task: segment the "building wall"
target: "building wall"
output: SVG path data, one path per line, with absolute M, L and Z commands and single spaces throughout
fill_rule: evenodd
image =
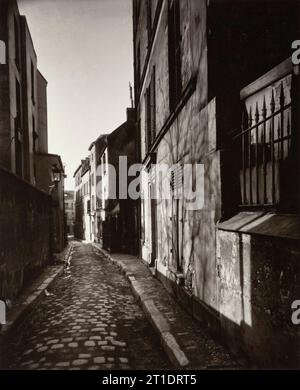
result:
M 96 148 L 95 143 L 90 150 L 90 156 L 89 154 L 90 162 L 90 190 L 91 212 L 91 241 L 94 242 L 96 241 L 98 235 L 97 216 L 97 196 L 96 185 L 97 165 Z
M 297 216 L 273 214 L 263 215 L 254 211 L 253 213 L 241 213 L 230 220 L 220 224 L 217 235 L 217 261 L 219 292 L 219 309 L 222 327 L 227 338 L 231 338 L 231 345 L 237 353 L 251 355 L 261 366 L 299 368 L 299 332 L 292 322 L 292 303 L 299 298 L 300 291 L 299 276 L 299 261 L 300 255 L 299 234 L 300 222 Z
M 74 192 L 75 191 L 65 191 L 65 209 L 67 234 L 73 235 L 74 233 L 75 210 Z
M 1 197 L 0 207 L 0 295 L 7 299 L 14 300 L 24 285 L 32 280 L 32 277 L 40 271 L 42 267 L 46 265 L 50 259 L 50 232 L 51 198 L 9 172 L 0 168 L 0 199 Z
M 173 236 L 172 226 L 173 204 L 171 199 L 164 200 L 157 205 L 157 249 L 158 257 L 157 267 L 160 273 L 168 277 L 172 277 L 171 273 L 183 272 L 187 288 L 211 307 L 216 307 L 215 241 L 215 223 L 220 217 L 220 191 L 219 154 L 214 143 L 214 129 L 209 120 L 210 111 L 213 110 L 213 103 L 207 105 L 206 7 L 206 1 L 180 1 L 182 45 L 182 78 L 183 88 L 192 89 L 191 84 L 194 76 L 195 80 L 194 89 L 179 113 L 175 115 L 155 150 L 157 157 L 157 164 L 166 164 L 170 166 L 179 162 L 204 164 L 206 168 L 205 174 L 206 196 L 204 209 L 196 211 L 188 211 L 184 200 L 182 206 L 183 221 L 181 228 L 181 240 L 185 243 L 182 249 L 182 271 L 177 269 L 175 260 L 171 253 Z M 169 100 L 168 39 L 168 1 L 163 3 L 154 45 L 146 70 L 145 77 L 138 102 L 138 110 L 140 114 L 141 132 L 141 156 L 143 161 L 146 157 L 145 148 L 146 143 L 145 134 L 145 101 L 144 96 L 146 88 L 150 84 L 151 71 L 155 65 L 156 107 L 156 127 L 158 132 L 163 129 L 170 115 Z M 142 244 L 142 256 L 145 261 L 150 262 L 152 242 L 151 231 L 151 218 L 150 201 L 144 200 L 144 206 L 145 220 L 143 229 L 145 233 L 145 240 Z M 147 36 L 138 30 L 136 40 L 140 40 L 141 52 L 145 52 Z M 145 26 L 146 21 L 145 2 L 141 2 L 141 14 L 140 25 Z M 146 179 L 143 188 L 146 199 L 149 191 L 149 184 Z
M 90 192 L 90 172 L 88 169 L 82 176 L 82 195 L 83 217 L 83 239 L 89 242 L 91 242 L 91 224 L 90 213 L 88 209 L 88 205 L 91 199 Z
M 37 75 L 37 87 L 38 91 L 37 95 L 38 105 L 38 125 L 37 129 L 38 133 L 38 137 L 36 150 L 40 153 L 48 153 L 48 136 L 47 113 L 47 82 L 41 73 L 38 70 Z
M 98 238 L 99 242 L 103 247 L 103 239 L 105 242 L 105 238 L 103 236 L 105 233 L 103 228 L 106 220 L 107 220 L 107 213 L 106 209 L 108 196 L 109 192 L 109 184 L 108 161 L 108 148 L 104 146 L 99 150 L 99 154 L 97 156 L 98 165 L 97 170 L 98 174 L 97 181 L 97 198 L 98 206 L 97 215 L 98 221 L 97 219 L 98 229 Z
M 287 58 L 294 26 L 296 10 L 281 2 L 275 10 L 271 2 L 263 2 L 264 12 L 260 12 L 248 2 L 231 5 L 216 1 L 180 0 L 181 68 L 183 95 L 174 111 L 170 112 L 168 46 L 168 1 L 161 1 L 161 11 L 157 18 L 157 29 L 149 42 L 147 35 L 147 1 L 134 1 L 135 96 L 140 136 L 141 159 L 144 165 L 142 184 L 141 221 L 141 257 L 150 265 L 156 267 L 158 276 L 189 312 L 218 335 L 223 335 L 224 339 L 233 350 L 241 352 L 262 365 L 279 364 L 290 366 L 298 365 L 295 346 L 300 339 L 290 320 L 290 303 L 298 295 L 293 287 L 280 286 L 286 279 L 293 285 L 298 278 L 299 268 L 295 260 L 299 255 L 299 234 L 292 239 L 279 236 L 294 217 L 300 223 L 297 214 L 277 222 L 277 232 L 257 236 L 254 231 L 241 234 L 237 229 L 228 233 L 226 227 L 219 228 L 219 221 L 225 221 L 238 213 L 241 200 L 239 163 L 240 157 L 232 140 L 232 131 L 241 127 L 241 89 L 261 76 Z M 197 210 L 190 210 L 186 197 L 176 203 L 173 199 L 163 199 L 153 203 L 150 199 L 152 162 L 169 166 L 179 163 L 204 164 L 204 206 Z M 155 102 L 156 139 L 148 152 L 146 131 L 147 115 L 145 95 L 155 73 Z M 287 209 L 293 195 L 290 190 L 282 207 Z M 278 51 L 271 50 L 278 34 L 281 36 Z M 277 99 L 279 88 L 275 86 L 268 86 L 269 94 L 273 87 Z M 174 226 L 178 226 L 177 249 L 174 244 L 177 234 Z M 292 172 L 296 172 L 296 166 L 287 164 Z M 255 57 L 256 49 L 261 54 L 260 61 Z M 296 130 L 299 126 L 299 117 L 293 126 Z M 293 105 L 297 106 L 298 102 L 293 94 Z M 241 268 L 244 268 L 244 279 L 240 276 Z M 283 176 L 289 177 L 288 170 L 284 171 Z M 235 29 L 227 29 L 234 24 Z M 275 315 L 276 307 L 280 314 Z M 137 13 L 139 3 L 139 19 Z
M 49 195 L 49 186 L 51 182 L 49 168 L 44 158 L 38 167 L 39 171 L 40 186 L 36 181 L 35 158 L 34 152 L 39 150 L 35 142 L 38 131 L 37 88 L 37 60 L 30 34 L 25 17 L 19 14 L 17 2 L 13 0 L 0 0 L 0 41 L 5 44 L 6 65 L 1 57 L 0 72 L 0 174 L 1 191 L 0 198 L 0 295 L 12 300 L 20 291 L 23 285 L 30 281 L 36 272 L 47 263 L 53 250 L 62 250 L 64 243 L 63 177 L 58 189 L 58 193 L 52 201 Z M 43 133 L 43 148 L 46 149 L 47 139 L 46 96 L 46 81 L 42 80 L 39 91 L 41 114 L 40 122 Z M 58 247 L 53 248 L 53 238 L 56 233 L 59 242 Z M 54 200 L 59 203 L 56 214 L 53 210 Z
M 1 136 L 0 141 L 0 164 L 4 167 L 15 173 L 16 171 L 16 147 L 15 130 L 16 104 L 16 80 L 21 84 L 21 71 L 22 67 L 21 60 L 21 51 L 19 52 L 20 60 L 19 67 L 16 66 L 15 56 L 16 50 L 15 21 L 17 25 L 20 33 L 20 21 L 18 9 L 16 4 L 14 1 L 10 2 L 2 0 L 1 5 L 0 25 L 1 33 L 0 39 L 3 40 L 6 46 L 6 65 L 0 65 L 0 97 L 1 101 L 0 112 L 0 132 Z M 19 40 L 21 43 L 21 36 L 19 33 Z
M 133 164 L 136 163 L 136 138 L 135 115 L 135 110 L 127 108 L 127 120 L 113 132 L 108 137 L 107 157 L 109 166 L 107 171 L 108 177 L 108 182 L 109 198 L 106 203 L 106 214 L 109 226 L 108 241 L 108 248 L 112 251 L 135 254 L 137 253 L 136 243 L 137 239 L 136 224 L 136 200 L 129 198 L 127 191 L 134 177 L 128 175 L 128 171 Z M 124 195 L 120 193 L 120 189 L 127 177 L 126 193 Z M 109 167 L 114 167 L 115 175 L 111 172 Z M 116 194 L 112 200 L 112 193 Z M 127 162 L 126 167 L 125 158 Z
M 64 199 L 64 170 L 61 161 L 60 156 L 48 154 L 35 154 L 36 176 L 36 186 L 47 194 L 51 195 L 52 200 L 53 238 L 53 249 L 56 253 L 62 251 L 65 245 L 65 232 Z M 56 166 L 60 171 L 60 181 L 55 184 L 53 180 L 53 166 Z
M 82 185 L 81 168 L 81 164 L 74 175 L 75 183 L 74 199 L 75 205 L 75 211 L 74 232 L 74 236 L 79 239 L 83 239 L 83 214 L 82 193 Z
M 38 111 L 37 107 L 38 103 L 37 91 L 38 93 L 37 82 L 37 58 L 25 16 L 21 16 L 22 45 L 23 79 L 23 104 L 24 128 L 25 166 L 24 165 L 25 173 L 25 177 L 30 183 L 35 184 L 34 161 L 34 154 L 35 142 L 38 131 Z

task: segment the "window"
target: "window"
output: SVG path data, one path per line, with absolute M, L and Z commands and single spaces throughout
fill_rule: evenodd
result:
M 141 70 L 140 51 L 140 42 L 137 47 L 137 51 L 136 66 L 136 80 L 137 90 L 138 92 L 140 88 Z
M 147 31 L 148 43 L 148 47 L 150 46 L 152 34 L 152 11 L 151 2 L 152 4 L 153 0 L 147 0 Z
M 155 78 L 155 67 L 153 67 L 153 70 L 149 86 L 146 91 L 146 97 L 145 95 L 146 103 L 146 149 L 149 150 L 156 137 L 156 101 Z
M 31 62 L 31 94 L 33 105 L 35 102 L 35 75 L 33 62 Z
M 183 178 L 183 167 L 181 163 L 177 163 L 172 169 L 170 173 L 170 188 L 171 194 L 175 196 L 177 199 L 182 196 Z
M 6 63 L 6 47 L 5 42 L 0 40 L 0 65 L 5 65 Z
M 36 125 L 35 118 L 36 117 L 32 116 L 32 129 L 33 145 L 33 151 L 35 154 L 38 150 L 37 149 L 38 139 L 38 135 L 36 131 Z
M 168 49 L 169 71 L 169 89 L 170 109 L 171 113 L 175 109 L 178 102 L 181 96 L 182 91 L 181 68 L 181 44 L 180 21 L 180 7 L 179 0 L 169 0 L 168 23 Z
M 21 118 L 21 92 L 20 85 L 17 79 L 16 80 L 16 106 L 15 127 L 15 141 L 16 153 L 15 151 L 16 159 L 16 174 L 20 176 L 22 176 L 23 172 L 23 156 L 22 139 Z
M 134 26 L 136 30 L 138 24 L 140 11 L 141 1 L 142 0 L 134 0 L 133 2 L 134 18 Z
M 145 241 L 145 219 L 146 221 L 145 215 L 146 217 L 145 210 L 145 200 L 144 193 L 142 190 L 141 197 L 141 226 L 140 237 L 143 244 Z
M 19 25 L 16 16 L 14 18 L 14 26 L 15 44 L 15 63 L 18 69 L 20 68 L 20 38 Z

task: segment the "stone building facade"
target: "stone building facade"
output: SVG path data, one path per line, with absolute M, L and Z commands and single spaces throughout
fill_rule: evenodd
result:
M 82 190 L 81 167 L 81 163 L 74 173 L 73 177 L 75 182 L 74 191 L 75 214 L 74 225 L 74 234 L 75 238 L 82 239 L 83 239 L 83 224 L 82 220 L 83 216 L 83 209 L 82 198 L 81 193 L 82 195 Z
M 102 191 L 102 186 L 98 185 L 101 173 L 101 159 L 107 144 L 107 135 L 100 135 L 89 147 L 90 170 L 91 182 L 90 190 L 91 192 L 91 238 L 92 242 L 101 242 L 102 232 L 101 234 L 102 221 L 104 217 L 103 213 L 102 204 L 102 193 L 98 191 Z
M 74 195 L 74 191 L 65 191 L 64 198 L 65 208 L 66 224 L 67 234 L 72 236 L 73 234 L 74 236 L 74 226 L 75 208 Z
M 299 257 L 299 187 L 296 179 L 299 175 L 299 116 L 295 109 L 299 101 L 299 76 L 291 61 L 291 45 L 296 36 L 299 23 L 299 2 L 278 1 L 275 8 L 272 1 L 256 2 L 226 2 L 199 0 L 133 0 L 133 16 L 135 91 L 140 159 L 143 165 L 140 213 L 140 256 L 156 273 L 160 279 L 190 313 L 228 343 L 233 350 L 244 355 L 262 366 L 274 365 L 293 367 L 298 365 L 299 332 L 291 321 L 291 303 L 299 298 Z M 204 189 L 204 203 L 193 209 L 189 196 L 175 196 L 189 182 L 193 192 L 199 180 Z M 161 188 L 155 172 L 155 163 L 174 168 L 162 174 L 167 185 Z M 185 164 L 202 164 L 198 175 L 195 167 L 189 177 L 184 174 Z
M 0 0 L 0 163 L 0 185 L 1 189 L 0 206 L 0 295 L 2 300 L 13 300 L 18 294 L 24 285 L 28 284 L 32 279 L 51 259 L 52 252 L 63 249 L 63 239 L 61 245 L 55 246 L 54 238 L 58 232 L 63 232 L 64 225 L 63 221 L 56 218 L 60 213 L 60 208 L 55 206 L 58 199 L 63 199 L 63 190 L 64 170 L 59 156 L 48 156 L 47 107 L 47 82 L 37 69 L 37 58 L 32 40 L 25 17 L 20 15 L 16 1 Z M 59 194 L 53 198 L 51 191 L 52 185 Z M 59 167 L 52 169 L 58 163 Z
M 137 254 L 136 238 L 137 234 L 137 210 L 136 201 L 128 198 L 121 199 L 119 195 L 119 177 L 125 173 L 119 173 L 119 156 L 127 159 L 128 168 L 136 162 L 136 137 L 135 110 L 127 107 L 127 120 L 111 133 L 99 136 L 89 147 L 89 156 L 84 160 L 74 173 L 75 185 L 75 237 L 91 242 L 99 242 L 102 247 L 111 251 Z M 129 184 L 133 178 L 127 178 Z
M 81 161 L 81 165 L 77 169 L 74 174 L 75 182 L 75 219 L 74 234 L 76 238 L 89 242 L 93 242 L 92 239 L 92 232 L 91 209 L 91 168 L 90 159 L 88 156 L 86 159 Z
M 113 252 L 118 252 L 136 254 L 137 252 L 136 238 L 137 234 L 137 204 L 135 199 L 131 199 L 128 195 L 128 187 L 133 179 L 128 175 L 128 171 L 131 166 L 136 163 L 136 141 L 135 110 L 132 108 L 127 108 L 127 120 L 107 136 L 107 140 L 106 147 L 103 151 L 102 155 L 99 156 L 101 163 L 100 169 L 101 173 L 101 182 L 98 183 L 99 193 L 102 198 L 102 243 L 103 248 Z M 127 182 L 126 193 L 121 195 L 121 180 L 124 184 L 124 178 Z

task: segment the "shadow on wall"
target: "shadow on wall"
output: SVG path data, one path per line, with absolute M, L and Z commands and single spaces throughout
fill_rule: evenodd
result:
M 0 249 L 0 296 L 7 300 L 13 300 L 25 285 L 32 280 L 51 259 L 51 247 L 50 243 L 51 231 L 51 200 L 50 196 L 38 190 L 4 169 L 0 168 Z
M 260 367 L 300 368 L 299 346 L 299 326 L 292 324 L 292 302 L 300 298 L 299 267 L 300 250 L 299 241 L 296 236 L 300 230 L 300 224 L 299 217 L 283 216 L 268 214 L 264 215 L 255 213 L 241 213 L 229 221 L 219 225 L 219 230 L 217 234 L 217 263 L 219 287 L 219 310 L 222 329 L 226 340 L 230 340 L 230 346 L 238 354 L 245 354 L 258 363 Z M 277 235 L 280 230 L 282 237 Z

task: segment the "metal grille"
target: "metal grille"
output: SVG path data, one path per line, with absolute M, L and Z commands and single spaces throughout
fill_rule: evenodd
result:
M 177 197 L 181 196 L 182 192 L 183 182 L 183 171 L 182 166 L 181 164 L 177 164 L 171 169 L 170 174 L 170 185 L 171 193 Z
M 288 157 L 291 145 L 291 105 L 290 86 L 291 76 L 287 76 L 285 79 L 273 84 L 255 96 L 244 102 L 244 110 L 242 120 L 242 131 L 234 137 L 239 141 L 239 147 L 241 151 L 241 166 L 240 177 L 242 205 L 247 206 L 272 206 L 277 204 L 280 200 L 280 166 L 284 160 Z

